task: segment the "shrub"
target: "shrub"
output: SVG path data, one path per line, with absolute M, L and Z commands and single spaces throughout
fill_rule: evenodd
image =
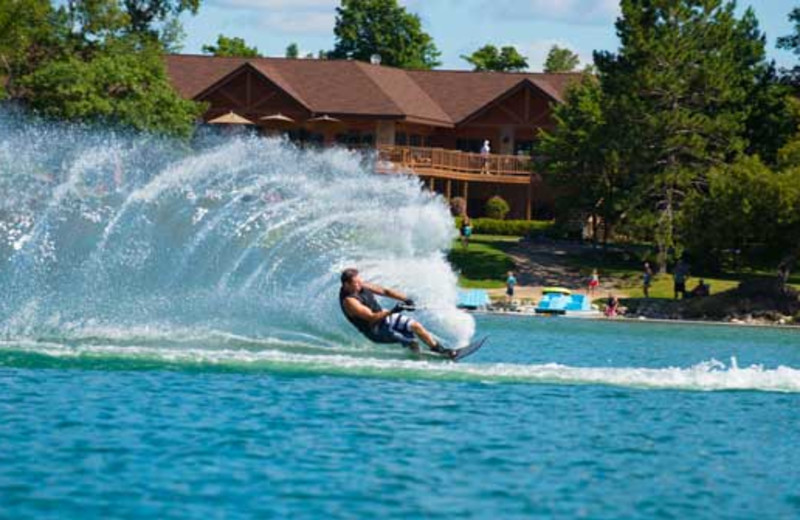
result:
M 553 236 L 554 228 L 554 223 L 550 221 L 505 220 L 501 220 L 486 218 L 478 218 L 471 221 L 474 234 L 496 235 L 519 236 L 540 235 Z M 457 218 L 455 221 L 456 228 L 460 228 L 461 222 L 461 218 Z
M 510 207 L 504 199 L 498 196 L 493 196 L 487 201 L 485 209 L 486 213 L 489 218 L 503 220 L 510 210 Z

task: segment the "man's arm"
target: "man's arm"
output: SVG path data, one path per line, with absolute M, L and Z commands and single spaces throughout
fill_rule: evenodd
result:
M 406 295 L 398 291 L 391 289 L 385 288 L 381 286 L 375 284 L 371 284 L 364 282 L 363 286 L 368 289 L 372 292 L 379 295 L 388 297 L 399 301 L 404 302 L 408 299 Z
M 345 310 L 350 317 L 362 319 L 368 321 L 372 325 L 373 325 L 392 313 L 388 310 L 374 312 L 355 298 L 351 297 L 344 298 L 344 304 Z

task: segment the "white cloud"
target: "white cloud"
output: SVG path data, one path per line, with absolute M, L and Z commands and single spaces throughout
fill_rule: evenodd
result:
M 250 26 L 254 26 L 280 34 L 328 35 L 332 32 L 335 20 L 335 9 L 339 4 L 339 0 L 210 0 L 208 5 L 223 11 L 234 11 L 238 13 L 237 19 Z
M 484 11 L 504 19 L 511 18 L 518 19 L 545 20 L 587 24 L 606 24 L 616 19 L 620 12 L 619 0 L 484 0 L 483 5 Z
M 319 8 L 327 10 L 332 10 L 339 5 L 339 0 L 211 0 L 209 4 L 224 8 L 259 10 L 270 10 L 287 8 L 298 9 L 312 8 L 313 9 Z
M 259 25 L 263 28 L 289 34 L 318 34 L 322 33 L 327 34 L 332 33 L 335 22 L 335 13 L 304 13 L 292 14 L 284 12 L 276 12 L 262 17 L 259 21 Z

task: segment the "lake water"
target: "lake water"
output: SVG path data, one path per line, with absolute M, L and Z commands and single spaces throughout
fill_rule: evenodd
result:
M 800 331 L 692 325 L 630 323 L 478 316 L 477 333 L 491 335 L 484 350 L 460 364 L 411 360 L 389 347 L 374 347 L 356 342 L 343 347 L 266 342 L 254 337 L 193 330 L 106 330 L 3 341 L 0 348 L 0 518 L 553 518 L 798 518 L 800 509 Z

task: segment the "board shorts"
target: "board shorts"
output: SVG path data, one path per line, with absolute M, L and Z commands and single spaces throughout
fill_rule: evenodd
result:
M 595 288 L 599 286 L 599 281 L 597 280 L 591 280 L 589 283 L 589 287 L 591 288 Z
M 677 293 L 685 293 L 686 291 L 685 282 L 675 282 L 674 285 L 674 292 Z
M 470 237 L 472 233 L 472 228 L 470 227 L 464 227 L 466 228 L 462 228 L 461 233 L 462 236 L 465 237 Z
M 511 296 L 515 295 L 514 294 L 514 286 L 508 286 L 506 290 L 506 295 Z
M 400 313 L 396 313 L 388 316 L 379 322 L 373 329 L 372 340 L 379 343 L 401 343 L 406 345 L 416 340 L 411 328 L 416 322 L 411 318 Z

